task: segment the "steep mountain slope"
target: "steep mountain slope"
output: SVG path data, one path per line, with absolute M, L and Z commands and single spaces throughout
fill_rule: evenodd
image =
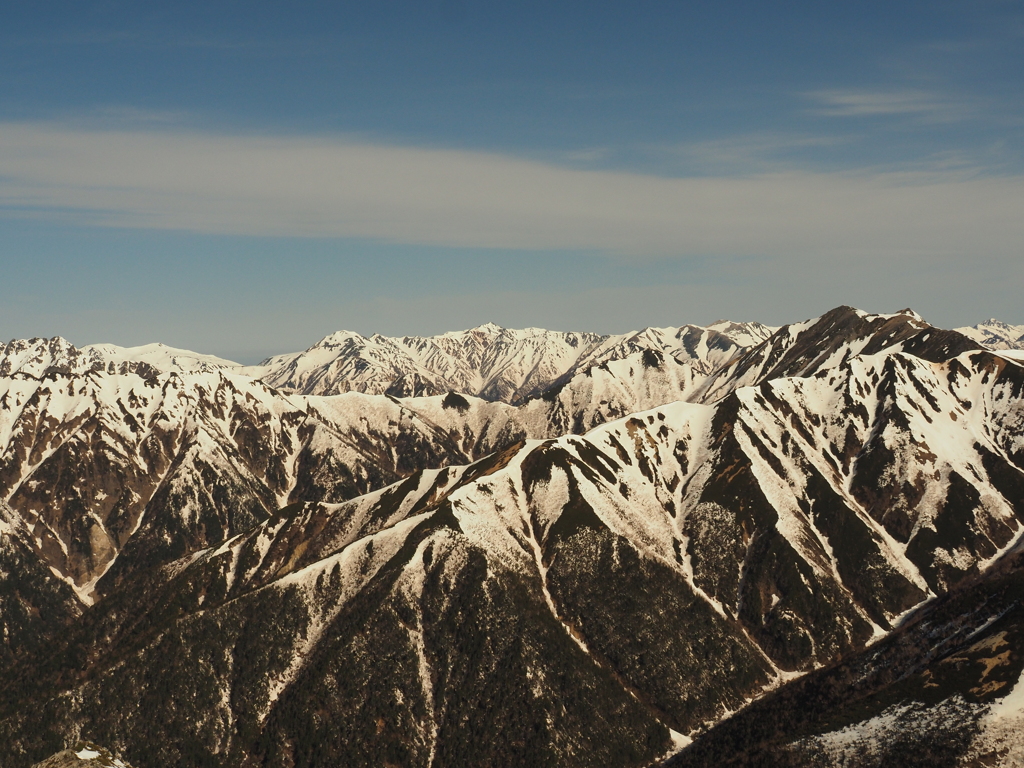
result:
M 967 350 L 982 348 L 979 344 L 956 332 L 935 328 L 910 309 L 891 315 L 874 315 L 846 306 L 840 306 L 815 319 L 782 327 L 763 342 L 728 364 L 719 367 L 689 399 L 702 402 L 715 402 L 738 388 L 774 378 L 795 376 L 806 377 L 835 366 L 857 355 L 869 355 L 884 351 L 895 352 L 902 351 L 930 361 L 945 360 Z
M 569 368 L 575 360 L 598 345 L 605 338 L 594 334 L 561 333 L 539 329 L 510 330 L 490 324 L 473 329 L 431 337 L 388 338 L 377 334 L 367 338 L 345 330 L 331 335 L 303 352 L 272 358 L 250 371 L 274 387 L 298 393 L 326 395 L 349 391 L 405 396 L 442 394 L 449 390 L 471 393 L 492 400 L 510 401 L 541 388 Z
M 239 364 L 213 356 L 174 348 L 158 343 L 129 348 L 108 344 L 89 345 L 79 349 L 61 337 L 46 339 L 13 340 L 6 344 L 0 344 L 0 378 L 19 373 L 39 378 L 50 371 L 71 375 L 83 375 L 91 371 L 122 372 L 135 372 L 141 375 L 150 375 L 160 372 L 183 371 L 196 371 L 207 372 L 222 369 L 240 368 Z
M 125 570 L 177 556 L 245 528 L 278 507 L 296 500 L 341 500 L 380 487 L 419 468 L 462 462 L 501 449 L 519 440 L 580 432 L 626 413 L 688 397 L 707 376 L 767 330 L 755 324 L 719 324 L 708 329 L 687 326 L 671 333 L 653 330 L 611 340 L 589 355 L 587 367 L 517 409 L 456 396 L 408 399 L 404 407 L 387 397 L 297 398 L 290 399 L 219 364 L 218 359 L 155 345 L 130 351 L 104 344 L 79 350 L 60 338 L 9 343 L 0 357 L 5 376 L 0 377 L 0 493 L 20 515 L 32 534 L 28 544 L 89 600 L 104 573 L 116 582 Z M 539 354 L 551 359 L 549 332 L 542 332 L 529 357 L 502 363 L 521 371 Z M 465 352 L 465 334 L 450 334 L 431 341 Z M 512 342 L 468 361 L 514 355 Z M 556 333 L 566 349 L 579 339 Z M 681 348 L 688 357 L 681 362 L 669 352 Z M 491 328 L 499 337 L 515 334 Z
M 599 427 L 585 435 L 529 442 L 464 467 L 419 472 L 401 483 L 342 504 L 294 504 L 234 538 L 144 575 L 108 596 L 44 654 L 1 685 L 0 734 L 20 766 L 58 750 L 71 733 L 86 732 L 140 766 L 176 764 L 645 765 L 792 676 L 852 655 L 880 638 L 914 607 L 975 577 L 1019 538 L 1024 507 L 1024 368 L 984 351 L 967 351 L 943 362 L 887 351 L 846 356 L 808 378 L 782 378 L 738 388 L 715 405 L 674 403 Z
M 90 742 L 79 742 L 72 747 L 52 756 L 32 768 L 130 768 L 132 767 L 113 755 L 105 748 Z
M 0 677 L 15 667 L 17 661 L 51 640 L 69 624 L 81 616 L 82 606 L 75 593 L 69 585 L 49 568 L 34 550 L 30 533 L 20 517 L 4 503 L 0 501 L 0 618 Z
M 961 333 L 993 350 L 1024 350 L 1024 326 L 1019 325 L 1015 326 L 1005 323 L 993 318 L 974 326 L 955 329 Z
M 444 396 L 407 398 L 400 402 L 424 420 L 436 425 L 447 434 L 470 456 L 478 458 L 503 449 L 523 439 L 543 439 L 568 434 L 581 434 L 596 426 L 634 412 L 685 399 L 699 381 L 691 363 L 682 363 L 649 348 L 622 358 L 596 364 L 518 406 L 450 393 Z
M 93 369 L 81 375 L 67 374 L 50 365 L 40 379 L 21 372 L 0 379 L 0 497 L 15 511 L 30 534 L 27 542 L 41 559 L 71 581 L 83 599 L 90 601 L 101 577 L 113 582 L 135 567 L 149 567 L 214 543 L 252 526 L 293 499 L 341 501 L 390 483 L 421 467 L 465 462 L 467 457 L 446 436 L 391 399 L 348 395 L 342 407 L 327 409 L 305 402 L 293 403 L 256 381 L 225 371 L 202 373 L 157 373 L 132 369 L 116 373 Z
M 1016 766 L 1024 763 L 1024 675 L 1024 556 L 1018 546 L 983 574 L 917 612 L 891 636 L 863 652 L 784 687 L 711 730 L 701 740 L 665 765 L 674 768 L 712 765 L 843 766 Z
M 869 316 L 849 308 L 839 308 L 816 320 L 782 329 L 743 354 L 741 346 L 766 332 L 763 326 L 724 324 L 704 330 L 689 325 L 671 334 L 651 329 L 602 345 L 568 377 L 518 407 L 457 395 L 398 400 L 350 393 L 340 397 L 287 397 L 191 353 L 148 348 L 131 359 L 100 361 L 96 347 L 78 350 L 60 338 L 8 344 L 0 361 L 9 375 L 0 378 L 0 491 L 32 533 L 29 545 L 89 600 L 104 573 L 114 582 L 127 570 L 176 557 L 248 527 L 280 506 L 299 500 L 341 500 L 378 488 L 421 468 L 461 462 L 501 450 L 522 439 L 541 439 L 586 430 L 631 412 L 679 400 L 712 401 L 743 385 L 783 375 L 806 376 L 861 351 L 900 350 L 935 360 L 973 345 L 962 336 L 932 328 L 912 314 Z M 164 372 L 143 357 L 170 367 L 197 366 L 204 372 Z M 446 341 L 462 344 L 464 334 L 449 334 Z M 683 362 L 671 354 L 673 348 L 686 350 Z
M 489 324 L 465 331 L 430 337 L 390 338 L 376 335 L 366 338 L 346 330 L 330 335 L 303 352 L 274 357 L 244 371 L 280 389 L 296 393 L 326 395 L 354 391 L 403 397 L 439 395 L 451 390 L 489 400 L 518 403 L 583 370 L 645 349 L 676 357 L 679 362 L 693 361 L 710 371 L 768 336 L 774 330 L 757 323 L 733 323 L 722 321 L 706 328 L 694 326 L 646 330 L 618 336 L 556 332 L 539 329 L 511 330 Z
M 676 328 L 647 328 L 638 332 L 608 337 L 592 351 L 581 356 L 556 384 L 585 370 L 638 353 L 649 351 L 674 358 L 678 363 L 691 363 L 700 371 L 712 371 L 731 361 L 744 351 L 766 340 L 776 329 L 757 323 L 736 323 L 728 321 L 719 321 L 707 327 L 687 325 Z
M 10 342 L 0 360 L 8 374 L 0 379 L 0 492 L 32 532 L 26 543 L 88 600 L 138 566 L 177 557 L 250 526 L 276 508 L 296 501 L 341 500 L 361 494 L 422 468 L 462 462 L 501 450 L 518 440 L 577 433 L 638 410 L 681 399 L 712 400 L 744 384 L 786 375 L 806 376 L 860 351 L 901 349 L 936 359 L 972 345 L 965 337 L 933 329 L 910 312 L 880 317 L 842 306 L 812 322 L 784 328 L 742 354 L 740 345 L 764 334 L 764 327 L 725 325 L 708 329 L 685 327 L 672 334 L 651 330 L 607 343 L 589 355 L 590 364 L 518 407 L 454 394 L 402 400 L 351 393 L 337 397 L 287 397 L 233 372 L 164 373 L 142 358 L 190 366 L 203 355 L 147 349 L 135 359 L 97 359 L 97 347 L 79 350 L 61 339 Z M 671 353 L 674 347 L 686 350 L 682 361 Z
M 676 338 L 696 356 L 680 359 L 670 354 L 671 346 L 650 329 L 609 350 L 609 356 L 596 355 L 591 363 L 581 364 L 542 393 L 515 408 L 455 394 L 441 398 L 406 398 L 403 404 L 450 434 L 468 454 L 478 458 L 524 438 L 546 438 L 570 433 L 581 434 L 598 425 L 634 412 L 677 401 L 713 403 L 741 387 L 780 377 L 808 377 L 860 354 L 903 352 L 927 360 L 942 360 L 980 346 L 957 333 L 934 328 L 909 310 L 893 315 L 870 315 L 849 307 L 839 307 L 820 317 L 780 329 L 761 342 L 746 348 L 733 344 L 715 331 L 688 326 Z M 729 332 L 738 333 L 733 323 Z

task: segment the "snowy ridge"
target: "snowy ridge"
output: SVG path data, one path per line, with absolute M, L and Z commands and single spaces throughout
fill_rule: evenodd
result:
M 350 395 L 333 410 L 311 408 L 275 393 L 261 383 L 226 370 L 148 375 L 92 370 L 81 376 L 52 373 L 42 380 L 20 373 L 0 381 L 0 496 L 17 510 L 31 536 L 30 544 L 46 562 L 76 583 L 85 601 L 131 539 L 142 539 L 211 542 L 256 523 L 259 518 L 225 509 L 227 499 L 265 515 L 299 497 L 339 499 L 365 492 L 411 472 L 411 455 L 437 463 L 466 460 L 464 454 L 433 427 L 389 399 Z M 64 509 L 82 510 L 84 519 L 66 516 Z
M 159 342 L 135 347 L 125 348 L 110 344 L 87 345 L 81 349 L 84 354 L 97 358 L 108 366 L 112 362 L 116 367 L 123 363 L 140 362 L 148 364 L 160 371 L 186 371 L 207 372 L 222 369 L 230 369 L 241 368 L 240 364 L 211 355 L 170 347 Z
M 935 364 L 904 353 L 859 356 L 809 378 L 784 378 L 741 389 L 714 406 L 678 402 L 625 417 L 578 436 L 528 442 L 467 466 L 426 472 L 341 505 L 306 504 L 280 512 L 248 533 L 172 567 L 175 594 L 210 595 L 194 606 L 210 619 L 251 606 L 288 605 L 302 617 L 279 667 L 253 706 L 265 728 L 283 728 L 283 712 L 334 651 L 337 633 L 362 599 L 395 609 L 415 686 L 402 688 L 414 715 L 416 741 L 427 754 L 439 754 L 449 691 L 438 685 L 440 647 L 431 627 L 457 603 L 470 572 L 481 580 L 474 604 L 489 606 L 488 621 L 509 621 L 496 599 L 514 584 L 533 585 L 533 600 L 562 627 L 562 637 L 601 675 L 611 668 L 626 697 L 655 712 L 659 727 L 697 739 L 705 728 L 794 676 L 878 641 L 905 614 L 1005 553 L 1021 533 L 1019 502 L 1001 473 L 1024 477 L 1008 457 L 1021 454 L 1023 369 L 981 350 Z M 623 639 L 602 629 L 606 620 L 582 610 L 595 588 L 615 611 L 616 583 L 641 578 L 673 598 L 669 605 L 637 603 L 634 583 L 627 615 L 615 615 L 641 635 L 659 638 L 635 665 Z M 873 495 L 894 471 L 909 479 L 904 494 L 913 494 L 917 477 L 941 480 L 934 499 L 890 498 L 882 511 Z M 664 617 L 681 605 L 696 636 L 668 639 Z M 530 686 L 555 674 L 544 662 L 530 662 Z M 951 549 L 941 543 L 966 525 L 974 533 Z M 669 697 L 659 690 L 666 673 L 678 688 Z M 710 648 L 730 648 L 730 657 L 703 658 Z M 678 707 L 682 699 L 702 702 L 694 711 Z M 699 660 L 701 674 L 686 673 Z
M 982 323 L 969 327 L 958 328 L 955 330 L 993 350 L 1024 350 L 1024 325 L 1011 325 L 993 318 Z
M 935 328 L 910 309 L 890 315 L 873 315 L 844 305 L 809 321 L 784 326 L 763 342 L 745 352 L 731 363 L 720 367 L 711 374 L 690 399 L 705 402 L 719 400 L 738 388 L 769 379 L 790 376 L 808 377 L 819 371 L 834 367 L 857 355 L 905 351 L 928 360 L 944 360 L 969 349 L 981 348 L 978 344 L 959 333 Z
M 76 737 L 86 726 L 121 735 L 114 745 L 139 766 L 216 760 L 225 765 L 340 764 L 486 764 L 647 765 L 691 742 L 678 759 L 699 750 L 708 732 L 850 659 L 880 658 L 935 610 L 952 612 L 958 594 L 1005 570 L 1024 538 L 1024 367 L 956 332 L 933 328 L 911 311 L 879 316 L 844 307 L 778 330 L 725 323 L 587 340 L 490 327 L 409 342 L 336 333 L 317 357 L 290 356 L 285 367 L 311 385 L 404 382 L 422 394 L 291 394 L 239 367 L 180 369 L 192 363 L 150 349 L 116 364 L 93 365 L 62 339 L 11 347 L 0 395 L 0 571 L 21 579 L 0 593 L 4 632 L 0 663 L 18 672 L 0 707 L 0 737 L 19 755 L 46 755 L 29 702 L 46 702 L 51 732 Z M 987 731 L 993 744 L 1008 743 L 1003 721 L 1014 716 L 1018 636 L 1001 634 L 1001 612 L 987 608 L 964 646 L 955 619 L 923 622 L 981 664 L 977 698 L 998 672 L 1000 707 Z M 27 636 L 47 649 L 38 665 L 20 649 Z M 455 394 L 454 376 L 486 395 Z M 848 680 L 875 680 L 869 662 Z M 487 739 L 465 737 L 466 722 Z M 832 737 L 806 749 L 833 749 Z
M 109 344 L 88 345 L 79 349 L 61 337 L 46 339 L 13 340 L 6 344 L 0 344 L 0 376 L 10 376 L 18 373 L 38 378 L 50 371 L 63 374 L 82 375 L 92 371 L 153 373 L 179 371 L 209 372 L 221 369 L 240 368 L 239 364 L 213 356 L 170 347 L 160 343 L 127 348 Z
M 303 352 L 274 357 L 244 371 L 278 388 L 298 393 L 326 395 L 354 390 L 375 394 L 391 394 L 399 397 L 442 394 L 450 390 L 487 399 L 515 403 L 542 392 L 545 388 L 579 371 L 647 349 L 669 354 L 680 362 L 693 361 L 700 366 L 714 368 L 770 335 L 773 329 L 757 323 L 720 322 L 708 327 L 650 328 L 640 332 L 611 336 L 583 333 L 565 333 L 534 328 L 511 330 L 489 324 L 465 331 L 447 333 L 440 336 L 389 338 L 377 334 L 367 338 L 347 330 L 332 334 Z
M 654 329 L 605 340 L 533 329 L 512 332 L 492 326 L 425 339 L 371 339 L 376 348 L 410 348 L 446 375 L 470 376 L 472 365 L 492 373 L 523 369 L 524 348 L 546 381 L 574 357 L 576 366 L 554 386 L 517 407 L 456 395 L 395 399 L 353 392 L 333 397 L 284 396 L 209 357 L 155 345 L 128 350 L 103 345 L 77 350 L 61 338 L 10 343 L 0 358 L 10 375 L 0 378 L 0 487 L 32 531 L 32 547 L 88 599 L 131 537 L 181 537 L 167 530 L 168 521 L 145 513 L 150 503 L 175 505 L 173 528 L 197 531 L 203 514 L 224 504 L 216 492 L 255 502 L 264 514 L 294 501 L 355 495 L 426 466 L 483 456 L 521 441 L 582 432 L 633 412 L 676 401 L 711 402 L 742 386 L 782 375 L 808 376 L 868 350 L 928 352 L 928 346 L 950 332 L 935 331 L 910 311 L 880 317 L 841 307 L 826 316 L 772 332 L 762 325 L 721 322 L 707 328 Z M 70 459 L 99 483 L 57 488 L 53 485 Z M 328 337 L 324 350 L 330 354 L 362 337 L 343 333 Z M 88 511 L 85 525 L 60 513 L 68 505 Z M 209 476 L 217 476 L 221 491 L 210 487 Z M 954 333 L 953 346 L 970 342 Z

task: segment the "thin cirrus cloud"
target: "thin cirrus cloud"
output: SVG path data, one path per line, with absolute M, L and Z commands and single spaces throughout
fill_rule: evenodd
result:
M 794 158 L 803 153 L 841 148 L 852 143 L 853 138 L 841 135 L 814 135 L 758 133 L 695 141 L 664 147 L 654 147 L 653 150 L 667 157 L 686 163 L 687 167 L 730 173 L 772 172 L 793 170 Z
M 833 117 L 913 116 L 934 121 L 950 122 L 969 118 L 975 111 L 972 106 L 962 101 L 947 98 L 935 93 L 919 90 L 854 90 L 832 89 L 807 92 L 803 96 L 817 105 L 811 110 L 820 116 Z
M 384 145 L 340 138 L 235 136 L 184 132 L 88 130 L 50 124 L 0 123 L 0 207 L 6 215 L 61 220 L 97 226 L 147 228 L 221 234 L 372 239 L 395 243 L 475 248 L 600 250 L 635 258 L 692 255 L 840 256 L 963 255 L 1013 258 L 1024 240 L 1024 177 L 923 173 L 824 173 L 785 171 L 738 176 L 668 178 L 625 172 L 582 170 L 492 153 Z

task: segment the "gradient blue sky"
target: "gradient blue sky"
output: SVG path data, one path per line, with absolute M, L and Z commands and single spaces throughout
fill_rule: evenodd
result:
M 781 323 L 810 317 L 842 302 L 881 312 L 912 306 L 939 326 L 971 324 L 992 316 L 1024 324 L 1024 2 L 697 3 L 257 2 L 41 2 L 6 7 L 0 33 L 0 338 L 61 334 L 78 344 L 107 341 L 130 346 L 156 340 L 250 362 L 274 352 L 297 350 L 340 328 L 389 334 L 428 334 L 490 322 L 607 332 L 729 318 Z

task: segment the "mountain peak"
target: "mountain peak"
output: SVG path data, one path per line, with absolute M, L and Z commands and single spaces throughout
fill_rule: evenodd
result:
M 957 331 L 991 349 L 998 350 L 1024 350 L 1024 325 L 1012 325 L 995 318 L 991 318 L 986 321 L 970 327 L 956 328 Z
M 1019 578 L 963 598 L 1024 536 L 1020 447 L 1024 370 L 959 333 L 932 327 L 907 311 L 878 316 L 843 307 L 776 331 L 753 322 L 655 329 L 615 336 L 526 329 L 489 333 L 494 324 L 442 336 L 394 338 L 339 332 L 318 348 L 277 358 L 269 370 L 304 392 L 337 397 L 289 397 L 248 374 L 160 374 L 144 362 L 113 365 L 113 355 L 151 355 L 179 366 L 179 351 L 164 346 L 67 348 L 70 364 L 0 379 L 0 679 L 8 680 L 0 727 L 11 768 L 22 768 L 93 732 L 138 766 L 336 764 L 648 766 L 692 738 L 690 765 L 726 764 L 698 751 L 715 722 L 743 722 L 771 690 L 797 685 L 795 705 L 768 707 L 807 736 L 798 706 L 842 726 L 874 700 L 872 675 L 915 689 L 911 715 L 957 686 L 965 693 L 941 724 L 969 725 L 962 704 L 1008 700 L 1020 713 L 1022 554 Z M 47 366 L 60 340 L 6 344 L 0 360 Z M 827 698 L 790 680 L 806 673 L 855 690 Z M 47 768 L 106 758 L 100 746 L 81 742 Z M 929 603 L 951 613 L 942 624 L 908 614 Z M 757 746 L 774 731 L 758 726 L 728 745 Z M 921 741 L 903 744 L 884 764 L 907 764 Z M 834 664 L 882 651 L 836 677 Z M 907 729 L 901 715 L 884 728 Z
M 365 338 L 360 333 L 344 329 L 341 329 L 325 336 L 312 347 L 315 347 L 346 340 L 354 337 Z

